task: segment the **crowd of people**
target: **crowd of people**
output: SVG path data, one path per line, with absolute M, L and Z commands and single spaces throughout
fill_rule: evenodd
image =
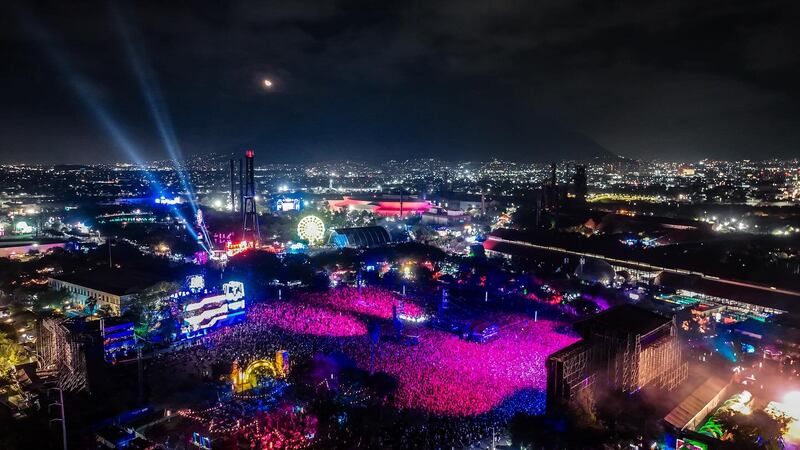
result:
M 308 413 L 300 406 L 282 403 L 265 412 L 259 403 L 251 401 L 236 401 L 234 402 L 222 402 L 212 407 L 196 411 L 188 409 L 178 411 L 178 415 L 204 427 L 200 428 L 191 425 L 178 427 L 186 437 L 194 440 L 212 436 L 213 449 L 272 449 L 291 450 L 305 448 L 316 435 L 318 421 L 316 417 Z
M 244 367 L 251 361 L 274 356 L 276 350 L 288 350 L 293 362 L 308 361 L 315 355 L 342 352 L 364 370 L 371 368 L 373 349 L 375 371 L 387 373 L 399 382 L 392 398 L 395 406 L 407 411 L 418 411 L 428 417 L 427 421 L 392 432 L 393 438 L 408 442 L 407 448 L 414 448 L 413 442 L 433 442 L 438 446 L 443 442 L 467 444 L 483 438 L 491 427 L 499 426 L 512 414 L 518 412 L 536 413 L 543 410 L 546 379 L 545 360 L 549 354 L 576 341 L 577 337 L 565 331 L 562 322 L 538 320 L 519 314 L 509 314 L 491 319 L 502 326 L 498 339 L 485 343 L 470 342 L 454 334 L 417 325 L 418 343 L 411 345 L 395 339 L 382 339 L 377 343 L 368 336 L 367 325 L 370 321 L 384 319 L 387 323 L 382 332 L 388 338 L 395 307 L 407 315 L 424 315 L 423 308 L 392 293 L 374 288 L 338 288 L 325 293 L 299 293 L 286 300 L 251 305 L 245 322 L 216 331 L 190 347 L 162 356 L 167 360 L 163 367 L 193 372 L 195 376 L 210 376 L 215 365 L 228 365 L 235 360 Z
M 367 333 L 367 329 L 363 322 L 351 313 L 333 310 L 310 304 L 291 302 L 277 302 L 275 303 L 254 305 L 248 313 L 248 320 L 250 326 L 265 327 L 276 327 L 296 333 L 320 336 L 342 337 L 349 336 L 362 336 Z
M 257 413 L 254 419 L 248 426 L 241 429 L 233 436 L 238 448 L 242 448 L 243 443 L 247 448 L 256 449 L 296 450 L 307 447 L 310 441 L 315 438 L 317 430 L 317 418 L 289 405 L 284 405 L 274 410 Z
M 300 296 L 303 302 L 314 304 L 326 305 L 336 310 L 352 312 L 375 318 L 386 319 L 392 318 L 396 307 L 398 314 L 414 318 L 424 315 L 424 309 L 415 303 L 405 301 L 393 292 L 374 287 L 348 287 L 344 286 L 327 292 L 313 293 L 306 293 Z
M 537 404 L 514 405 L 527 412 L 542 412 L 546 377 L 545 361 L 548 355 L 576 341 L 578 337 L 558 331 L 560 323 L 547 320 L 534 321 L 523 317 L 505 317 L 502 321 L 512 324 L 503 328 L 497 339 L 486 343 L 470 342 L 448 332 L 423 328 L 419 332 L 419 345 L 406 347 L 401 343 L 389 341 L 380 344 L 375 361 L 376 370 L 388 373 L 399 380 L 399 389 L 395 398 L 397 406 L 404 408 L 421 409 L 434 414 L 462 416 L 472 416 L 486 413 L 501 405 L 505 401 L 533 401 Z M 365 345 L 349 345 L 348 351 L 360 365 L 369 366 L 370 354 Z M 538 391 L 540 396 L 521 396 L 517 393 Z

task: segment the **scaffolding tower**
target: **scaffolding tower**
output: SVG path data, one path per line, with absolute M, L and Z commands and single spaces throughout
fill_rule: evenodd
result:
M 91 358 L 90 353 L 99 343 L 94 341 L 95 337 L 88 333 L 81 332 L 78 328 L 78 323 L 72 319 L 60 318 L 44 318 L 38 324 L 36 345 L 38 354 L 39 372 L 50 374 L 55 377 L 60 388 L 69 392 L 90 392 L 89 372 L 87 358 Z
M 599 388 L 616 389 L 630 394 L 645 388 L 653 387 L 670 391 L 678 387 L 688 376 L 688 365 L 683 359 L 674 318 L 667 318 L 626 304 L 579 323 L 574 326 L 583 339 L 549 356 L 547 363 L 547 409 L 556 409 L 572 403 L 581 397 L 592 399 Z
M 256 243 L 260 242 L 260 232 L 258 222 L 258 217 L 256 211 L 256 200 L 254 170 L 254 150 L 247 150 L 245 161 L 245 179 L 242 214 L 243 214 L 243 240 L 248 240 Z

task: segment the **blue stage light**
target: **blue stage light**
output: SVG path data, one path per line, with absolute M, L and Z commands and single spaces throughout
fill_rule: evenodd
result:
M 195 200 L 195 195 L 188 176 L 184 169 L 184 163 L 180 146 L 175 134 L 173 125 L 155 75 L 152 69 L 147 63 L 147 59 L 143 49 L 137 44 L 140 40 L 135 34 L 135 29 L 129 27 L 116 5 L 112 3 L 112 14 L 133 71 L 164 145 L 173 163 L 174 168 L 183 189 L 186 193 L 193 213 L 196 217 L 199 208 Z M 207 243 L 211 241 L 205 227 L 199 227 Z
M 92 92 L 91 83 L 69 63 L 64 50 L 59 48 L 55 40 L 45 29 L 29 16 L 20 14 L 23 24 L 34 38 L 41 46 L 56 69 L 74 91 L 81 103 L 113 141 L 119 149 L 123 151 L 129 160 L 133 161 L 137 166 L 141 167 L 150 184 L 152 189 L 160 195 L 165 191 L 153 174 L 146 169 L 146 165 L 137 150 L 135 145 L 111 114 Z M 173 206 L 172 213 L 187 225 L 186 229 L 194 239 L 198 241 L 198 235 L 177 208 Z M 201 247 L 207 252 L 211 252 L 204 243 L 200 242 Z
M 182 155 L 166 105 L 155 75 L 146 61 L 143 49 L 135 43 L 133 33 L 136 32 L 129 27 L 117 8 L 112 5 L 112 14 L 134 73 L 165 147 L 174 164 L 175 169 L 182 187 L 186 191 L 191 207 L 196 214 L 197 208 L 194 198 L 195 196 L 186 173 L 183 169 L 184 165 Z

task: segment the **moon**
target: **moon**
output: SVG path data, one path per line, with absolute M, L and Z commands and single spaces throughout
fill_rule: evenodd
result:
M 265 79 L 262 80 L 263 86 L 266 88 L 270 88 L 273 86 L 273 82 L 270 80 L 265 78 Z

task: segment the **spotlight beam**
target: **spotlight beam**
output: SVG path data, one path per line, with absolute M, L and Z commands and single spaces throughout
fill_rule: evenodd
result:
M 175 166 L 176 172 L 183 188 L 187 193 L 194 213 L 198 212 L 194 197 L 194 192 L 183 168 L 184 164 L 181 150 L 177 140 L 172 122 L 170 117 L 160 88 L 153 70 L 147 63 L 147 59 L 143 49 L 134 42 L 135 30 L 131 29 L 122 16 L 116 4 L 112 3 L 112 14 L 127 55 L 141 91 L 146 101 L 151 114 L 166 149 Z
M 75 69 L 65 55 L 66 51 L 58 47 L 57 43 L 50 33 L 32 18 L 26 14 L 20 14 L 21 22 L 44 51 L 46 55 L 57 71 L 73 90 L 81 104 L 98 123 L 119 149 L 133 162 L 142 169 L 152 189 L 160 193 L 165 191 L 158 181 L 148 169 L 146 164 L 141 157 L 135 145 L 112 115 L 92 92 L 91 85 L 88 79 Z M 193 238 L 199 242 L 201 246 L 206 252 L 210 253 L 206 245 L 202 242 L 178 209 L 173 206 L 172 210 L 173 214 L 187 224 L 186 229 Z
M 195 194 L 188 175 L 184 170 L 184 163 L 181 151 L 168 110 L 154 72 L 147 62 L 145 53 L 141 46 L 134 44 L 140 40 L 133 29 L 129 27 L 116 4 L 112 3 L 112 15 L 141 92 L 144 97 L 163 144 L 173 162 L 176 173 L 183 189 L 187 194 L 189 203 L 195 216 L 199 208 L 195 200 Z M 206 242 L 211 243 L 210 238 L 205 227 L 200 227 Z

